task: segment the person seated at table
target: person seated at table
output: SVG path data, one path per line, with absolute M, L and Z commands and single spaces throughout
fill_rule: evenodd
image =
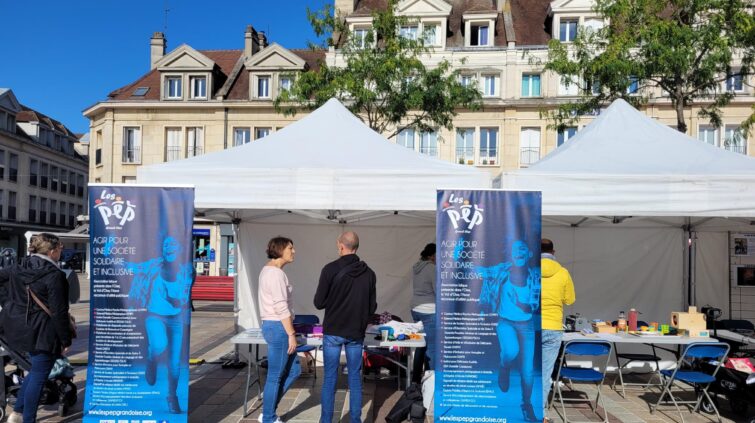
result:
M 258 421 L 265 423 L 283 423 L 275 413 L 281 399 L 302 372 L 296 352 L 297 343 L 293 323 L 294 312 L 293 307 L 292 287 L 283 269 L 285 265 L 294 262 L 295 250 L 291 239 L 278 236 L 269 241 L 266 253 L 269 260 L 260 272 L 258 294 L 263 336 L 268 346 L 268 371 L 263 393 L 263 406 Z

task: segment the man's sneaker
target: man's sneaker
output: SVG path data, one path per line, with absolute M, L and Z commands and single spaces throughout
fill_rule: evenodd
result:
M 9 423 L 23 423 L 23 415 L 20 413 L 14 411 L 8 416 L 7 421 Z
M 280 417 L 276 417 L 274 423 L 285 423 Z M 260 423 L 263 421 L 263 417 L 261 412 L 257 419 Z

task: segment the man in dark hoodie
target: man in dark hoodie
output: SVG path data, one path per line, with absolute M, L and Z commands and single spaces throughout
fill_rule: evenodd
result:
M 337 247 L 340 258 L 326 265 L 322 270 L 313 303 L 317 309 L 325 309 L 323 328 L 324 379 L 321 397 L 321 416 L 320 421 L 330 423 L 333 417 L 338 366 L 342 347 L 346 352 L 350 398 L 350 415 L 352 423 L 361 423 L 362 394 L 361 371 L 363 342 L 369 318 L 377 310 L 376 295 L 376 274 L 356 254 L 359 244 L 359 239 L 356 233 L 349 231 L 340 235 L 337 240 Z

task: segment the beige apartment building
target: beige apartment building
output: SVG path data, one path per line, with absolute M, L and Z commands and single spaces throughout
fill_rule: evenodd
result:
M 397 4 L 397 13 L 411 17 L 411 23 L 400 30 L 407 37 L 423 36 L 434 49 L 426 58 L 428 66 L 445 59 L 461 71 L 461 82 L 479 87 L 483 98 L 483 108 L 475 112 L 460 110 L 450 131 L 443 128 L 427 134 L 405 129 L 390 141 L 424 154 L 497 173 L 530 165 L 564 142 L 595 117 L 585 115 L 579 124 L 561 133 L 548 129 L 539 112 L 576 98 L 576 86 L 561 83 L 559 76 L 545 72 L 534 63 L 546 57 L 548 41 L 553 38 L 570 43 L 579 28 L 603 26 L 602 20 L 591 12 L 591 0 L 403 0 Z M 335 66 L 344 61 L 339 48 L 322 51 L 288 49 L 266 39 L 265 34 L 249 26 L 244 33 L 243 50 L 196 50 L 184 44 L 168 52 L 163 33 L 155 33 L 149 42 L 150 69 L 135 81 L 110 93 L 107 98 L 84 111 L 89 120 L 90 182 L 134 183 L 138 167 L 231 148 L 261 138 L 304 116 L 286 117 L 275 112 L 272 102 L 280 90 L 289 88 L 299 73 L 316 70 L 322 61 Z M 699 107 L 691 106 L 686 112 L 691 137 L 744 154 L 753 154 L 755 144 L 737 129 L 750 112 L 755 99 L 751 83 L 734 74 L 720 88 L 736 93 L 733 102 L 724 111 L 724 125 L 717 129 L 697 117 Z M 335 7 L 346 20 L 352 35 L 363 43 L 374 11 L 387 7 L 387 0 L 335 0 Z M 643 111 L 664 124 L 675 126 L 676 118 L 669 101 L 656 94 Z M 213 249 L 233 241 L 218 226 L 210 225 Z M 221 250 L 220 262 L 209 265 L 211 275 L 229 268 Z
M 11 247 L 23 256 L 25 249 L 25 231 L 68 232 L 76 226 L 78 216 L 86 214 L 88 167 L 87 158 L 77 153 L 74 146 L 78 141 L 77 136 L 61 123 L 20 103 L 11 90 L 0 88 L 0 251 Z

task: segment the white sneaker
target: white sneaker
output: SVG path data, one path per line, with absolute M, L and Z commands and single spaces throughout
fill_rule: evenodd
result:
M 276 421 L 275 419 L 274 423 L 285 423 L 280 417 L 276 417 Z M 263 421 L 263 417 L 261 412 L 257 419 L 260 423 Z M 22 421 L 17 422 L 20 423 L 22 423 Z
M 23 415 L 20 413 L 14 411 L 8 416 L 7 421 L 9 423 L 23 423 Z

